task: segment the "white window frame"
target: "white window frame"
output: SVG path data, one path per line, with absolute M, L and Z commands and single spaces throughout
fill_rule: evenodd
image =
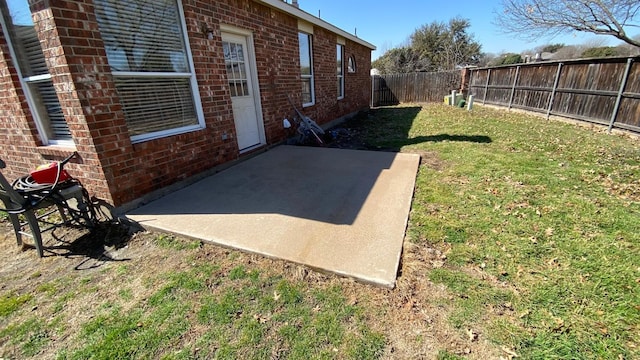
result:
M 179 73 L 177 72 L 142 72 L 120 71 L 112 71 L 113 78 L 129 78 L 152 79 L 156 78 L 177 79 L 189 79 L 193 104 L 197 119 L 197 124 L 168 129 L 131 136 L 131 143 L 137 143 L 200 130 L 205 128 L 205 123 L 193 60 L 186 25 L 184 12 L 181 0 L 175 0 L 178 10 L 179 23 L 182 28 L 182 33 L 187 61 L 190 72 Z
M 344 45 L 338 43 L 336 46 L 336 61 L 338 66 L 338 57 L 340 60 L 340 68 L 336 68 L 337 74 L 336 72 L 337 79 L 338 89 L 338 94 L 337 99 L 339 100 L 344 99 L 345 95 L 345 86 L 344 67 L 345 69 L 344 62 Z
M 32 89 L 31 85 L 44 82 L 51 81 L 52 77 L 50 73 L 23 77 L 22 65 L 19 60 L 19 58 L 15 51 L 11 34 L 5 21 L 5 16 L 10 18 L 12 14 L 3 14 L 0 17 L 0 24 L 9 48 L 9 53 L 14 64 L 17 72 L 21 87 L 25 96 L 28 106 L 32 116 L 35 121 L 36 128 L 40 137 L 41 141 L 45 146 L 52 145 L 70 147 L 76 147 L 71 135 L 71 139 L 58 139 L 50 138 L 49 133 L 53 133 L 51 123 L 45 124 L 42 112 L 44 112 L 43 105 L 36 101 L 36 96 L 31 92 L 36 91 Z M 8 5 L 2 9 L 9 10 Z
M 315 105 L 315 86 L 314 75 L 313 52 L 313 35 L 303 31 L 299 31 L 299 34 L 303 34 L 307 36 L 309 47 L 308 45 L 309 55 L 308 53 L 310 68 L 310 74 L 301 74 L 301 80 L 310 79 L 310 93 L 311 97 L 310 102 L 303 103 L 303 107 L 307 107 Z M 302 49 L 299 43 L 299 51 Z M 301 58 L 302 56 L 301 52 L 300 54 Z

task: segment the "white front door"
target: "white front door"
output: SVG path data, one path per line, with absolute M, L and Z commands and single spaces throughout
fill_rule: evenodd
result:
M 259 100 L 257 87 L 254 88 L 254 75 L 252 72 L 254 60 L 251 48 L 247 46 L 247 37 L 234 34 L 222 33 L 223 48 L 228 82 L 230 88 L 237 140 L 240 152 L 249 150 L 264 143 L 264 131 L 261 119 L 260 119 L 257 105 Z

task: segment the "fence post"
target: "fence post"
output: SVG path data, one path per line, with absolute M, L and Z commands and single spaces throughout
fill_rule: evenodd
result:
M 518 79 L 520 67 L 519 64 L 516 68 L 516 72 L 513 84 L 511 91 L 508 107 L 509 111 L 510 110 L 512 106 L 513 96 L 514 98 L 515 89 Z
M 550 96 L 547 112 L 546 117 L 547 120 L 549 120 L 552 107 L 554 101 L 555 95 L 559 81 L 560 76 L 563 63 L 559 63 L 553 87 L 552 92 Z
M 488 69 L 487 79 L 486 81 L 484 94 L 483 99 L 483 105 L 485 105 L 488 89 L 490 78 L 491 73 L 491 69 Z
M 413 101 L 415 102 L 419 102 L 421 93 L 419 90 L 419 80 L 420 76 L 418 72 L 416 72 L 415 75 L 415 79 L 412 94 L 413 92 Z
M 616 120 L 622 97 L 627 82 L 631 67 L 632 66 L 633 58 L 628 58 L 627 63 L 623 77 L 620 86 L 611 118 L 610 123 L 608 128 L 608 132 L 610 133 Z
M 467 66 L 468 67 L 464 67 L 461 71 L 461 77 L 460 92 L 465 96 L 468 91 L 471 74 L 471 69 Z
M 370 106 L 371 108 L 375 107 L 374 102 L 374 92 L 375 80 L 374 76 L 376 75 L 371 75 L 371 95 Z

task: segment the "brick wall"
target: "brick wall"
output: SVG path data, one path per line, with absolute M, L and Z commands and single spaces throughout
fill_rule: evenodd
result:
M 290 95 L 300 104 L 300 84 L 297 19 L 251 0 L 232 0 L 212 1 L 182 0 L 185 20 L 205 121 L 205 129 L 139 143 L 131 143 L 123 113 L 115 88 L 94 13 L 93 0 L 71 1 L 33 1 L 32 8 L 36 26 L 65 117 L 82 160 L 69 166 L 69 170 L 87 186 L 91 193 L 119 207 L 143 195 L 239 157 L 221 39 L 221 23 L 250 31 L 253 35 L 266 140 L 268 144 L 279 143 L 289 134 L 282 128 L 282 118 L 293 116 L 293 109 L 286 99 Z M 3 35 L 0 39 L 0 84 L 1 114 L 0 126 L 8 131 L 0 133 L 2 155 L 10 166 L 8 173 L 13 177 L 20 175 L 47 159 L 58 159 L 74 150 L 40 146 L 33 118 L 28 109 Z M 335 51 L 337 36 L 316 26 L 314 32 L 314 60 L 316 105 L 303 110 L 321 124 L 368 106 L 370 93 L 370 50 L 348 40 L 345 47 L 345 62 L 350 54 L 355 57 L 359 70 L 354 74 L 345 72 L 345 99 L 336 100 Z M 214 29 L 214 40 L 207 39 L 202 28 Z M 223 140 L 225 132 L 229 137 Z
M 340 117 L 368 107 L 370 102 L 371 90 L 370 70 L 371 54 L 370 50 L 354 42 L 347 40 L 344 49 L 344 71 L 345 95 L 343 99 L 337 100 L 336 48 L 338 39 L 336 35 L 324 29 L 315 27 L 313 37 L 313 59 L 316 101 L 315 105 L 305 108 L 303 112 L 321 125 Z M 355 73 L 347 73 L 347 63 L 349 56 L 353 56 L 357 64 L 361 64 Z

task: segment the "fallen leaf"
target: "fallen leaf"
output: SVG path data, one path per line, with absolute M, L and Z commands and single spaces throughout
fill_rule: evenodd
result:
M 254 320 L 258 321 L 260 324 L 264 324 L 270 320 L 270 316 L 263 316 L 258 314 L 254 314 L 253 316 Z
M 553 329 L 553 331 L 560 331 L 565 325 L 564 320 L 561 318 L 554 318 L 556 325 Z
M 274 300 L 277 301 L 279 300 L 281 296 L 278 292 L 274 291 L 273 294 Z
M 504 352 L 508 354 L 512 357 L 519 357 L 518 354 L 508 348 L 504 346 L 501 347 L 501 348 Z
M 548 228 L 545 230 L 545 234 L 547 237 L 551 237 L 554 233 L 554 229 L 552 228 Z
M 467 329 L 466 332 L 468 337 L 471 342 L 476 341 L 478 338 L 478 334 L 476 333 L 471 329 Z
M 408 299 L 406 303 L 404 305 L 405 310 L 409 310 L 413 309 L 414 305 L 414 300 L 412 299 Z
M 356 305 L 358 303 L 358 299 L 357 299 L 356 295 L 352 295 L 349 300 L 348 304 L 351 306 Z

